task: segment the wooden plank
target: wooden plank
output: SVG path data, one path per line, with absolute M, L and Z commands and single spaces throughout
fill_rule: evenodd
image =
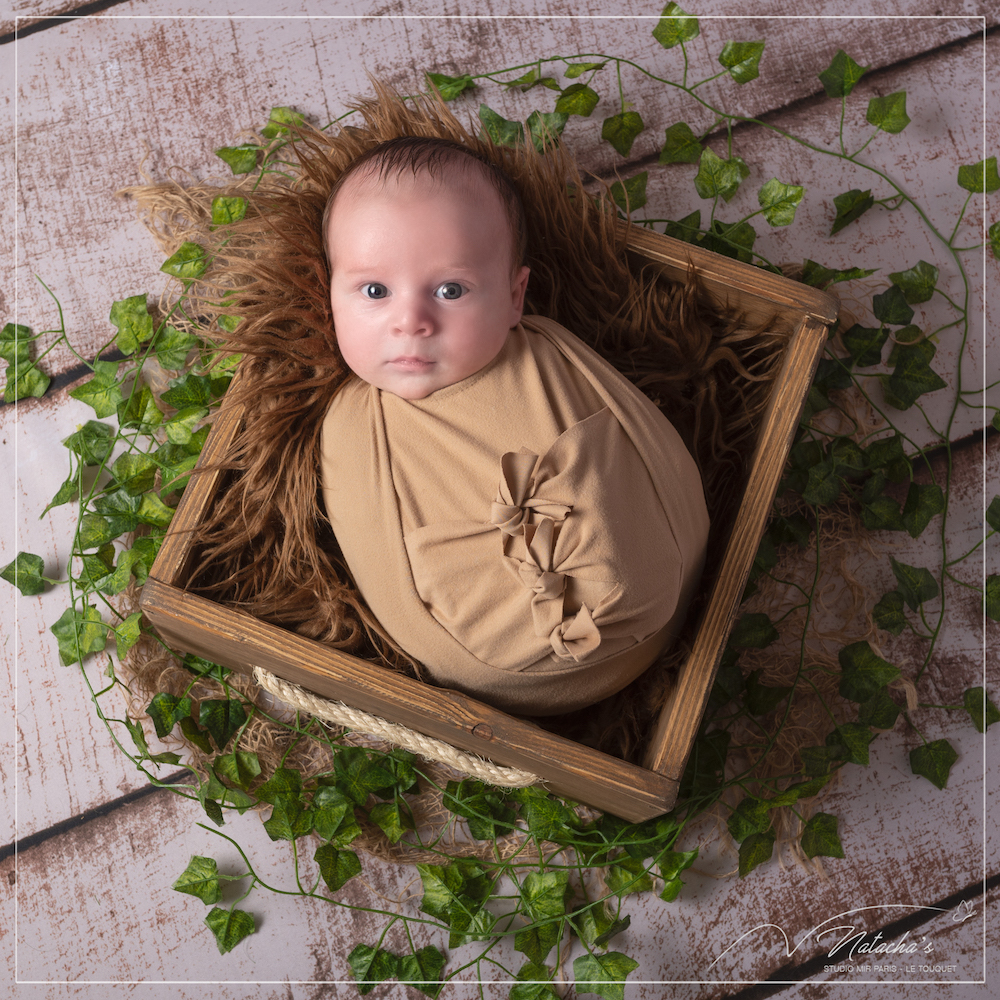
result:
M 364 67 L 409 91 L 421 84 L 411 53 L 432 53 L 436 69 L 479 71 L 519 63 L 539 52 L 622 51 L 663 72 L 676 71 L 677 52 L 665 52 L 644 28 L 651 22 L 587 20 L 518 21 L 406 20 L 131 20 L 121 17 L 131 11 L 149 13 L 149 5 L 120 4 L 115 16 L 78 20 L 31 35 L 18 45 L 18 138 L 22 161 L 34 165 L 20 177 L 20 320 L 40 329 L 54 316 L 51 301 L 31 275 L 43 276 L 63 302 L 74 343 L 88 356 L 114 332 L 106 320 L 111 300 L 146 290 L 155 294 L 163 284 L 157 269 L 162 259 L 114 191 L 137 180 L 146 142 L 153 154 L 145 166 L 159 177 L 174 163 L 200 176 L 221 176 L 225 168 L 211 155 L 214 148 L 263 120 L 271 104 L 293 103 L 319 124 L 329 121 L 350 96 L 367 90 Z M 818 91 L 816 75 L 841 42 L 868 64 L 884 65 L 970 33 L 968 19 L 907 22 L 777 21 L 766 26 L 769 65 L 759 81 L 733 92 L 741 110 L 761 114 Z M 665 126 L 682 116 L 696 129 L 712 124 L 707 112 L 667 88 L 625 71 L 625 91 L 650 125 L 633 150 L 632 159 L 654 153 Z M 597 122 L 574 118 L 566 134 L 586 168 L 598 170 L 622 169 L 623 161 L 597 138 Z M 462 117 L 474 113 L 482 97 L 510 116 L 523 115 L 554 100 L 550 91 L 508 92 L 485 88 L 455 105 Z M 734 29 L 728 21 L 706 21 L 692 57 L 715 70 L 717 50 Z M 69 351 L 59 348 L 48 358 L 53 371 L 76 363 Z M 101 128 L 65 130 L 64 122 L 100 120 Z M 648 15 L 648 6 L 631 0 L 621 12 Z M 740 22 L 740 30 L 764 32 L 765 25 Z M 240 87 L 219 87 L 228 78 L 240 80 Z M 0 237 L 12 244 L 12 233 L 6 228 Z
M 661 713 L 647 751 L 645 767 L 680 781 L 713 683 L 717 667 L 739 609 L 740 601 L 764 530 L 813 376 L 827 338 L 827 322 L 807 316 L 801 321 L 783 360 L 762 424 L 746 489 L 706 611 L 699 625 L 691 655 L 679 671 L 677 681 Z

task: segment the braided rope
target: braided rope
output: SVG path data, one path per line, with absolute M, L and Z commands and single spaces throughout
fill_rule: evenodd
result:
M 406 727 L 350 707 L 342 703 L 324 699 L 277 677 L 259 666 L 255 666 L 253 672 L 255 682 L 273 696 L 293 707 L 323 720 L 377 737 L 415 753 L 429 760 L 445 764 L 465 774 L 499 787 L 523 787 L 539 783 L 541 779 L 533 773 L 515 768 L 500 766 L 474 755 L 463 752 L 442 741 L 428 737 Z

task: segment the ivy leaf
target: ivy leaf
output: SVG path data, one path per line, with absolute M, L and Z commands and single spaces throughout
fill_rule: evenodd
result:
M 701 225 L 701 210 L 696 210 L 678 221 L 667 221 L 664 235 L 690 243 L 696 242 L 699 237 L 699 232 Z
M 899 345 L 895 348 L 896 364 L 892 373 L 888 376 L 883 376 L 887 402 L 902 411 L 910 407 L 921 395 L 947 387 L 947 383 L 931 368 L 929 363 L 936 353 L 936 346 L 929 341 L 924 340 L 917 343 L 908 345 Z
M 233 147 L 223 147 L 215 150 L 215 154 L 230 166 L 233 175 L 245 174 L 253 171 L 257 165 L 257 158 L 261 148 L 257 144 L 246 143 Z
M 938 268 L 920 259 L 915 266 L 903 272 L 894 272 L 889 274 L 889 279 L 902 290 L 907 303 L 918 304 L 930 300 L 936 287 L 939 274 Z
M 19 363 L 25 363 L 30 361 L 30 345 L 33 339 L 30 328 L 21 324 L 7 323 L 0 331 L 0 359 L 7 361 L 12 366 Z
M 947 739 L 939 739 L 923 745 L 910 752 L 910 764 L 912 773 L 926 777 L 938 788 L 943 790 L 946 786 L 951 767 L 958 758 L 958 754 Z
M 905 629 L 907 622 L 903 609 L 904 605 L 904 598 L 898 591 L 894 590 L 886 593 L 873 608 L 872 617 L 876 626 L 889 632 L 894 636 L 898 635 Z
M 741 85 L 756 79 L 759 75 L 759 61 L 765 46 L 765 41 L 736 42 L 729 40 L 725 45 L 719 57 L 719 61 L 727 70 L 736 83 Z
M 884 131 L 894 134 L 901 132 L 909 124 L 911 120 L 906 111 L 906 90 L 892 93 L 883 97 L 875 97 L 870 100 L 865 119 L 872 125 Z
M 191 718 L 185 718 L 180 721 L 181 732 L 186 740 L 206 754 L 212 754 L 212 747 L 208 737 L 200 728 L 195 720 Z M 218 817 L 215 821 L 222 826 L 221 809 L 218 809 Z
M 551 973 L 550 968 L 539 962 L 529 961 L 523 965 L 516 975 L 517 983 L 513 985 L 508 995 L 508 1000 L 559 1000 L 559 997 L 548 984 L 551 980 Z
M 888 337 L 889 331 L 883 326 L 876 328 L 869 328 L 855 324 L 842 334 L 844 346 L 850 354 L 855 364 L 860 367 L 869 367 L 881 363 L 883 347 Z
M 515 933 L 514 944 L 515 950 L 525 955 L 531 962 L 539 964 L 543 963 L 545 958 L 559 941 L 562 935 L 562 930 L 560 924 L 556 922 L 541 924 L 534 924 L 520 929 Z
M 354 803 L 349 799 L 336 787 L 324 786 L 317 790 L 313 797 L 312 804 L 315 831 L 323 840 L 332 841 L 341 833 L 346 832 L 345 819 L 348 826 L 354 822 Z
M 993 254 L 996 259 L 1000 260 L 1000 221 L 992 224 L 988 230 L 988 235 L 989 245 Z
M 859 705 L 858 722 L 879 730 L 890 730 L 894 727 L 900 712 L 900 708 L 891 697 L 885 688 L 881 688 L 873 697 Z
M 844 857 L 842 845 L 837 832 L 838 818 L 832 814 L 824 813 L 818 813 L 810 818 L 805 827 L 801 839 L 801 845 L 804 852 L 809 859 L 818 856 L 822 856 L 840 858 Z
M 259 799 L 273 804 L 282 795 L 300 795 L 302 791 L 302 777 L 300 772 L 291 768 L 280 767 L 272 775 L 263 785 L 258 788 L 256 793 Z
M 185 282 L 196 280 L 203 275 L 208 265 L 208 254 L 204 247 L 197 243 L 190 241 L 185 241 L 161 266 L 160 270 Z
M 632 111 L 626 111 L 604 119 L 602 126 L 602 139 L 606 140 L 623 156 L 627 156 L 630 152 L 635 139 L 644 129 L 644 124 L 639 113 Z
M 237 909 L 226 910 L 216 907 L 209 912 L 204 921 L 214 934 L 220 954 L 226 954 L 256 929 L 254 920 L 251 914 L 245 911 Z
M 577 83 L 569 86 L 562 91 L 555 105 L 555 111 L 585 117 L 590 116 L 600 99 L 599 95 L 586 84 Z
M 575 959 L 573 965 L 576 993 L 592 993 L 609 1000 L 624 1000 L 624 985 L 628 975 L 638 967 L 638 963 L 623 953 L 617 952 L 609 952 L 603 955 L 586 954 Z
M 738 621 L 730 634 L 729 645 L 735 647 L 760 649 L 765 648 L 778 638 L 778 633 L 766 613 L 746 613 Z
M 43 578 L 44 568 L 44 562 L 41 557 L 34 554 L 21 551 L 0 573 L 0 578 L 17 587 L 23 596 L 32 596 L 42 593 L 46 588 L 46 583 Z
M 742 800 L 730 815 L 727 821 L 727 827 L 734 840 L 742 842 L 752 835 L 765 833 L 770 826 L 769 809 L 769 803 L 748 796 Z
M 466 74 L 454 77 L 443 74 L 427 72 L 425 76 L 429 83 L 435 87 L 444 101 L 450 101 L 456 98 L 466 90 L 476 89 L 476 84 L 470 75 Z
M 134 612 L 126 617 L 115 629 L 116 643 L 116 650 L 119 660 L 123 660 L 128 653 L 138 640 L 141 634 L 140 624 L 142 617 L 142 612 Z
M 678 122 L 665 130 L 665 141 L 660 154 L 659 160 L 660 164 L 679 163 L 698 163 L 702 153 L 702 146 L 700 141 L 686 122 Z
M 191 350 L 199 344 L 199 338 L 194 335 L 168 325 L 160 330 L 154 342 L 157 360 L 164 369 L 171 370 L 178 370 L 184 367 L 187 356 Z
M 859 267 L 855 267 L 842 270 L 828 268 L 809 259 L 804 260 L 802 280 L 805 284 L 815 287 L 824 288 L 836 283 L 863 278 L 875 273 L 877 269 L 863 269 Z
M 378 984 L 397 976 L 399 969 L 399 959 L 390 952 L 363 944 L 359 944 L 352 950 L 347 959 L 356 983 L 359 994 L 366 995 Z
M 111 472 L 120 489 L 130 496 L 137 496 L 153 488 L 157 465 L 154 459 L 145 453 L 130 452 L 121 455 L 112 465 Z
M 897 581 L 899 592 L 911 610 L 916 610 L 919 605 L 938 596 L 939 591 L 937 582 L 927 569 L 915 567 L 899 562 L 890 556 L 890 561 L 894 575 Z
M 701 155 L 698 171 L 694 179 L 695 188 L 700 197 L 708 199 L 721 196 L 727 202 L 733 197 L 742 182 L 749 174 L 749 169 L 741 158 L 735 157 L 723 160 L 709 148 L 705 148 Z
M 985 517 L 988 525 L 994 530 L 1000 531 L 1000 495 L 996 495 L 992 500 L 987 508 Z
M 391 843 L 397 844 L 407 829 L 414 829 L 414 824 L 408 812 L 401 810 L 399 801 L 378 803 L 370 810 L 369 817 L 385 834 Z
M 984 733 L 990 725 L 1000 720 L 1000 712 L 992 701 L 986 695 L 985 689 L 981 686 L 967 688 L 963 694 L 963 704 L 978 732 Z
M 759 680 L 762 670 L 753 670 L 746 679 L 746 705 L 751 714 L 757 716 L 765 715 L 772 711 L 791 692 L 792 688 L 788 686 L 771 686 L 762 684 Z
M 400 958 L 397 978 L 400 982 L 404 982 L 433 999 L 439 995 L 445 983 L 440 978 L 446 960 L 444 956 L 435 946 L 429 945 L 419 949 L 414 953 Z
M 211 224 L 215 226 L 226 225 L 239 221 L 245 217 L 248 203 L 245 198 L 237 196 L 230 197 L 226 196 L 218 196 L 212 200 L 211 213 Z
M 94 421 L 89 421 L 61 443 L 79 457 L 84 465 L 93 466 L 102 464 L 111 452 L 116 433 L 110 425 Z
M 848 762 L 867 767 L 870 761 L 869 744 L 875 737 L 867 725 L 857 722 L 848 722 L 838 726 L 826 737 L 826 744 L 834 747 L 838 746 L 844 751 L 843 756 Z
M 697 18 L 684 12 L 678 4 L 670 2 L 663 9 L 660 19 L 652 32 L 653 37 L 666 49 L 691 40 L 699 35 L 699 23 Z
M 271 814 L 268 820 L 263 823 L 264 829 L 273 841 L 281 840 L 293 841 L 310 833 L 313 828 L 313 817 L 311 812 L 305 809 L 300 798 L 293 795 L 277 795 L 274 800 Z
M 120 489 L 98 498 L 93 503 L 94 509 L 100 514 L 106 516 L 108 523 L 108 529 L 113 537 L 132 531 L 139 525 L 139 519 L 137 513 L 142 500 L 138 497 L 129 495 L 126 491 Z
M 856 220 L 873 206 L 874 199 L 870 190 L 852 189 L 834 197 L 834 203 L 836 210 L 836 215 L 830 231 L 830 236 L 834 235 Z
M 624 213 L 629 214 L 644 206 L 647 202 L 646 187 L 648 176 L 648 171 L 643 171 L 624 181 L 616 181 L 611 185 L 610 194 L 614 202 Z
M 362 868 L 360 861 L 356 853 L 350 850 L 341 850 L 328 843 L 320 846 L 314 854 L 314 859 L 318 864 L 321 875 L 331 892 L 337 892 L 348 880 L 361 872 Z
M 369 758 L 368 753 L 360 747 L 346 747 L 338 753 L 334 762 L 338 787 L 358 805 L 363 805 L 370 794 L 393 786 L 395 781 L 393 774 L 377 760 Z
M 195 896 L 208 905 L 213 905 L 221 899 L 221 890 L 218 869 L 216 861 L 209 857 L 193 855 L 184 871 L 173 884 L 174 890 Z
M 39 398 L 45 393 L 51 382 L 51 378 L 35 366 L 23 368 L 17 365 L 10 365 L 7 370 L 7 379 L 4 391 L 4 402 L 12 403 L 25 398 Z
M 752 258 L 751 252 L 757 233 L 748 222 L 742 221 L 732 224 L 725 223 L 718 219 L 714 219 L 711 230 L 702 237 L 700 242 L 707 249 L 725 256 L 745 262 L 750 262 Z
M 531 872 L 525 876 L 520 889 L 521 896 L 526 912 L 533 921 L 538 922 L 562 917 L 565 912 L 566 895 L 568 884 L 568 872 L 564 870 L 542 872 Z
M 249 789 L 250 784 L 262 773 L 257 753 L 250 751 L 238 751 L 218 756 L 213 763 L 213 768 L 218 776 L 231 782 L 244 791 Z
M 692 865 L 697 858 L 699 852 L 697 847 L 691 851 L 685 852 L 679 852 L 668 849 L 664 851 L 657 857 L 656 862 L 661 877 L 666 885 L 659 895 L 661 899 L 670 902 L 676 899 L 684 883 L 680 878 L 680 874 Z
M 450 929 L 450 947 L 457 947 L 464 941 L 466 932 L 492 891 L 492 881 L 479 865 L 470 859 L 457 859 L 445 865 L 416 864 L 425 891 L 419 909 L 446 922 Z
M 758 191 L 758 200 L 763 210 L 764 215 L 769 224 L 776 227 L 790 225 L 794 220 L 797 206 L 801 201 L 804 194 L 804 187 L 785 184 L 776 178 L 772 178 Z
M 551 77 L 542 77 L 537 66 L 533 67 L 520 77 L 508 82 L 502 84 L 503 86 L 510 89 L 516 86 L 520 88 L 522 92 L 526 92 L 536 85 L 540 84 L 555 90 L 561 90 L 557 81 Z
M 837 653 L 842 672 L 839 688 L 840 695 L 848 700 L 859 703 L 868 701 L 887 685 L 902 675 L 899 669 L 876 655 L 867 641 L 860 641 L 844 647 Z
M 599 70 L 605 66 L 607 62 L 585 62 L 581 63 L 568 63 L 564 74 L 568 78 L 574 79 L 592 70 Z
M 754 869 L 771 858 L 776 837 L 772 827 L 766 833 L 753 833 L 742 842 L 739 849 L 739 858 L 738 873 L 740 878 L 744 878 Z
M 189 443 L 200 423 L 209 413 L 208 408 L 199 406 L 190 406 L 180 410 L 167 420 L 164 426 L 169 443 L 181 445 Z
M 909 481 L 911 477 L 911 466 L 904 450 L 902 437 L 898 433 L 889 438 L 881 438 L 865 448 L 866 459 L 869 468 L 874 469 L 884 468 L 889 481 L 898 483 Z
M 107 629 L 97 608 L 91 605 L 85 605 L 82 614 L 71 607 L 66 609 L 50 630 L 57 638 L 59 653 L 62 664 L 67 666 L 76 662 L 82 662 L 83 658 L 91 653 L 101 651 L 106 647 Z
M 550 147 L 558 144 L 558 138 L 563 131 L 568 120 L 568 115 L 560 112 L 545 113 L 535 110 L 528 116 L 526 123 L 532 143 L 539 153 L 544 153 L 546 146 Z
M 207 407 L 213 398 L 211 379 L 207 376 L 196 375 L 191 371 L 178 378 L 171 379 L 168 384 L 168 389 L 161 394 L 161 400 L 169 406 L 179 411 L 192 407 Z
M 135 428 L 144 433 L 150 433 L 162 423 L 163 415 L 157 405 L 149 385 L 141 385 L 137 383 L 133 388 L 132 393 L 118 405 L 117 414 L 120 426 L 124 428 Z
M 121 387 L 117 382 L 118 363 L 97 360 L 94 365 L 95 374 L 91 379 L 69 392 L 70 396 L 83 402 L 92 407 L 99 418 L 110 416 L 115 413 L 122 399 Z
M 997 160 L 996 156 L 991 156 L 974 164 L 960 165 L 958 173 L 958 182 L 959 186 L 973 193 L 992 193 L 1000 188 L 1000 173 L 998 173 Z
M 924 485 L 913 482 L 910 486 L 902 512 L 902 520 L 911 537 L 917 538 L 928 525 L 931 519 L 945 510 L 945 500 L 940 486 L 934 484 Z
M 516 147 L 524 143 L 524 129 L 520 122 L 510 121 L 491 109 L 485 104 L 481 104 L 479 109 L 478 116 L 483 125 L 485 134 L 497 146 Z
M 110 322 L 119 329 L 114 339 L 117 346 L 126 356 L 134 353 L 138 346 L 151 338 L 153 334 L 153 321 L 147 309 L 145 293 L 113 302 L 109 316 Z
M 189 697 L 178 697 L 165 692 L 159 692 L 154 697 L 146 709 L 146 714 L 152 719 L 157 737 L 162 740 L 171 732 L 177 722 L 191 714 L 192 702 Z
M 291 127 L 299 127 L 303 125 L 305 120 L 302 114 L 287 106 L 276 106 L 271 108 L 268 122 L 261 130 L 261 135 L 268 140 L 273 139 L 280 135 L 289 133 Z
M 235 733 L 243 726 L 247 719 L 242 703 L 236 699 L 206 699 L 201 701 L 199 712 L 199 722 L 211 735 L 218 749 L 222 751 Z
M 1000 621 L 1000 574 L 991 574 L 986 580 L 984 599 L 985 603 L 985 612 L 988 617 L 995 621 Z
M 875 497 L 872 501 L 863 505 L 861 512 L 863 525 L 869 531 L 895 530 L 905 530 L 901 511 L 898 503 L 891 498 L 883 495 Z
M 835 98 L 848 97 L 857 83 L 870 67 L 859 65 L 840 48 L 827 68 L 818 75 L 828 97 Z
M 515 813 L 498 790 L 475 779 L 469 778 L 458 782 L 449 780 L 443 798 L 443 805 L 452 812 L 466 819 L 472 836 L 478 840 L 490 840 L 511 832 L 514 828 Z
M 908 304 L 907 299 L 901 287 L 893 283 L 885 292 L 873 296 L 872 305 L 875 316 L 882 322 L 888 324 L 902 326 L 909 324 L 915 314 Z

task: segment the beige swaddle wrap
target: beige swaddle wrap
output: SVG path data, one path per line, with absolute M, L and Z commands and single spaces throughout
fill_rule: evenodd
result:
M 555 321 L 527 316 L 510 334 L 500 354 L 477 374 L 419 400 L 406 400 L 352 378 L 332 400 L 322 431 L 322 486 L 327 513 L 360 593 L 387 632 L 442 685 L 461 690 L 505 710 L 532 715 L 556 714 L 589 705 L 619 690 L 645 670 L 676 635 L 701 570 L 709 523 L 699 474 L 679 435 L 657 408 L 608 363 Z

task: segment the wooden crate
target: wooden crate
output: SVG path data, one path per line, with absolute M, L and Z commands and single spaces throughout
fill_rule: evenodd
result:
M 668 277 L 682 282 L 693 264 L 709 296 L 720 306 L 739 309 L 751 325 L 777 318 L 791 331 L 761 424 L 745 491 L 688 658 L 683 665 L 650 740 L 644 766 L 633 765 L 551 733 L 458 692 L 427 685 L 185 591 L 193 553 L 192 530 L 200 523 L 220 484 L 221 472 L 194 477 L 185 491 L 141 596 L 141 608 L 163 638 L 172 646 L 245 673 L 258 666 L 318 694 L 407 727 L 503 765 L 517 767 L 539 775 L 549 790 L 635 822 L 659 815 L 673 807 L 686 763 L 765 525 L 797 423 L 836 310 L 835 300 L 820 290 L 634 226 L 628 232 L 628 250 L 659 265 Z M 208 437 L 199 464 L 211 467 L 223 461 L 242 423 L 239 409 L 223 406 Z

